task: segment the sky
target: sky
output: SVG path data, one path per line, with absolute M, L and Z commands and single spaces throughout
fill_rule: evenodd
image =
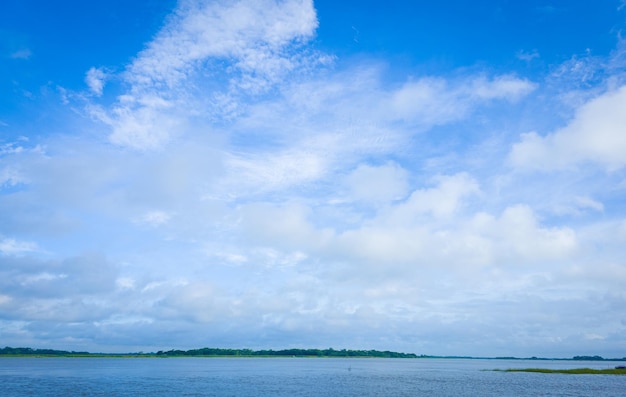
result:
M 572 357 L 576 354 L 626 358 L 626 38 L 626 4 L 622 1 L 459 1 L 161 0 L 89 2 L 79 1 L 8 0 L 0 9 L 0 345 L 98 352 L 129 352 L 208 347 L 377 349 L 436 355 Z

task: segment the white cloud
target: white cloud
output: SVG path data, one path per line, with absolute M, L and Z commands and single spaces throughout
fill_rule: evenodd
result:
M 236 186 L 232 186 L 233 193 L 241 189 L 246 190 L 251 188 L 257 191 L 263 191 L 283 189 L 294 185 L 313 181 L 320 178 L 326 173 L 328 164 L 327 155 L 323 151 L 319 144 L 314 144 L 310 147 L 288 149 L 283 152 L 269 153 L 240 154 L 231 156 L 227 163 L 231 177 L 236 177 Z
M 445 226 L 422 219 L 400 224 L 390 224 L 385 220 L 368 224 L 358 229 L 346 231 L 337 237 L 333 244 L 349 259 L 372 264 L 370 269 L 376 269 L 380 272 L 388 272 L 387 276 L 394 280 L 399 271 L 407 277 L 412 277 L 420 272 L 428 279 L 432 278 L 431 270 L 437 268 L 452 270 L 461 274 L 472 269 L 477 270 L 484 267 L 501 267 L 507 276 L 519 272 L 516 267 L 523 263 L 527 266 L 522 272 L 526 272 L 547 260 L 552 261 L 552 269 L 560 261 L 572 257 L 580 247 L 575 233 L 571 228 L 544 227 L 538 222 L 532 210 L 524 206 L 508 207 L 499 217 L 484 213 L 477 213 L 462 221 L 457 221 L 454 226 Z M 481 279 L 482 273 L 476 273 L 471 276 L 467 275 L 466 282 L 470 283 L 470 277 Z
M 408 172 L 397 164 L 390 162 L 381 166 L 373 166 L 361 164 L 351 173 L 346 178 L 346 182 L 350 191 L 350 196 L 356 199 L 378 203 L 383 203 L 404 198 L 408 189 Z
M 568 197 L 563 199 L 561 204 L 553 208 L 553 210 L 556 214 L 563 215 L 580 215 L 590 211 L 603 213 L 605 209 L 604 203 L 585 196 L 577 196 L 575 197 Z
M 549 170 L 566 168 L 575 166 L 580 163 L 589 162 L 599 164 L 611 172 L 626 166 L 626 135 L 623 130 L 626 123 L 626 85 L 616 90 L 608 92 L 590 101 L 579 108 L 574 118 L 565 127 L 545 136 L 541 136 L 533 132 L 521 135 L 521 141 L 513 145 L 510 155 L 511 164 L 520 168 Z
M 90 89 L 95 95 L 100 96 L 103 94 L 103 90 L 107 76 L 103 69 L 91 67 L 86 74 L 85 81 Z
M 312 76 L 303 83 L 299 81 L 281 86 L 283 90 L 278 96 L 251 104 L 245 114 L 238 118 L 232 129 L 237 140 L 247 139 L 255 142 L 263 136 L 263 145 L 253 147 L 256 152 L 248 153 L 248 148 L 234 148 L 228 163 L 230 178 L 238 180 L 228 191 L 267 191 L 321 181 L 337 173 L 347 173 L 353 170 L 354 164 L 371 156 L 382 156 L 405 150 L 412 136 L 436 125 L 441 125 L 467 118 L 478 106 L 488 104 L 495 99 L 515 100 L 531 91 L 534 85 L 526 81 L 508 76 L 500 76 L 490 79 L 472 75 L 457 80 L 435 79 L 422 79 L 415 83 L 408 83 L 401 89 L 382 89 L 383 70 L 379 67 L 360 68 L 335 74 Z M 423 100 L 415 101 L 404 97 L 407 90 L 413 95 L 418 91 L 425 92 Z M 382 189 L 369 189 L 372 194 L 384 194 Z M 395 194 L 402 195 L 399 181 Z M 344 196 L 334 200 L 345 200 Z M 445 108 L 442 113 L 437 108 Z M 403 120 L 405 115 L 411 119 Z
M 112 143 L 122 146 L 126 146 L 138 149 L 156 149 L 167 143 L 170 139 L 179 135 L 184 131 L 184 119 L 178 115 L 167 112 L 170 105 L 164 101 L 162 103 L 146 105 L 132 106 L 120 106 L 113 109 L 112 117 L 107 120 L 114 132 L 109 136 Z
M 459 82 L 453 82 L 440 78 L 424 78 L 414 81 L 409 81 L 396 91 L 392 93 L 390 108 L 391 114 L 398 118 L 429 126 L 441 124 L 462 119 L 481 102 L 497 99 L 514 101 L 526 95 L 535 89 L 535 85 L 527 80 L 521 79 L 511 76 L 504 75 L 488 79 L 482 76 L 464 79 Z
M 0 169 L 0 188 L 4 186 L 15 186 L 26 181 L 21 174 L 21 173 L 14 168 L 6 167 Z
M 396 208 L 390 218 L 402 222 L 410 221 L 425 214 L 434 216 L 436 218 L 448 218 L 456 214 L 463 204 L 463 200 L 468 197 L 480 193 L 480 189 L 476 180 L 466 173 L 461 173 L 450 176 L 439 176 L 433 179 L 438 183 L 436 187 L 424 189 L 420 189 L 413 192 L 406 202 Z
M 9 296 L 0 294 L 0 306 L 11 302 L 12 300 L 13 299 Z
M 15 143 L 8 143 L 6 144 L 0 145 L 0 155 L 14 154 L 18 154 L 23 152 L 24 151 L 24 147 L 19 145 L 17 147 Z
M 137 223 L 141 223 L 146 224 L 153 227 L 157 227 L 168 223 L 171 218 L 171 214 L 164 211 L 149 211 L 142 216 L 135 220 Z
M 301 250 L 305 252 L 322 244 L 328 237 L 325 231 L 318 231 L 309 221 L 308 217 L 311 213 L 310 209 L 303 205 L 293 204 L 278 206 L 266 204 L 251 204 L 241 207 L 241 216 L 243 231 L 250 240 L 262 246 L 268 246 L 285 251 Z
M 540 58 L 540 55 L 536 49 L 533 50 L 529 52 L 520 50 L 516 53 L 516 57 L 521 60 L 527 62 L 531 62 L 533 59 Z
M 498 256 L 506 262 L 519 263 L 523 261 L 532 264 L 545 260 L 552 260 L 566 258 L 574 254 L 578 248 L 578 243 L 575 231 L 568 227 L 543 227 L 530 207 L 523 205 L 517 205 L 506 208 L 498 220 L 494 223 L 488 218 L 479 220 L 480 228 L 492 239 L 494 247 L 498 247 Z
M 35 259 L 29 256 L 11 257 L 0 258 L 2 262 L 0 286 L 4 292 L 17 298 L 23 303 L 41 299 L 63 300 L 67 303 L 79 296 L 105 294 L 113 290 L 117 272 L 117 268 L 100 255 L 86 255 L 60 260 L 52 260 L 46 261 Z M 44 315 L 51 316 L 55 314 L 51 312 Z
M 241 254 L 229 252 L 214 253 L 210 250 L 207 250 L 207 255 L 213 255 L 225 261 L 229 264 L 234 265 L 241 265 L 249 262 L 249 258 L 246 256 Z
M 117 286 L 122 289 L 131 289 L 129 290 L 135 289 L 136 285 L 136 281 L 132 278 L 128 277 L 118 277 L 115 282 L 116 286 Z
M 29 49 L 25 48 L 19 50 L 12 53 L 11 52 L 10 58 L 15 59 L 27 60 L 28 59 L 32 56 L 32 51 Z
M 11 238 L 0 238 L 0 253 L 4 255 L 22 255 L 28 253 L 39 251 L 36 243 L 25 241 L 21 241 Z
M 404 200 L 379 207 L 374 215 L 340 226 L 343 214 L 332 220 L 336 227 L 327 227 L 329 219 L 319 219 L 320 212 L 301 205 L 278 206 L 264 205 L 247 205 L 242 208 L 242 225 L 256 243 L 286 252 L 298 250 L 310 258 L 321 257 L 328 261 L 360 263 L 357 267 L 363 272 L 360 277 L 369 277 L 369 271 L 384 272 L 392 279 L 401 273 L 409 277 L 420 269 L 424 271 L 424 277 L 429 278 L 427 270 L 438 267 L 456 269 L 462 269 L 466 266 L 501 266 L 514 272 L 515 266 L 524 263 L 531 267 L 548 260 L 559 263 L 575 254 L 579 248 L 578 237 L 573 229 L 566 227 L 547 227 L 542 225 L 533 211 L 526 205 L 509 206 L 499 215 L 472 211 L 479 202 L 485 199 L 476 181 L 467 174 L 437 177 L 437 186 L 417 190 Z
M 582 196 L 579 196 L 575 198 L 575 202 L 580 208 L 587 209 L 596 210 L 594 211 L 603 212 L 604 210 L 604 205 L 600 202 L 591 198 Z
M 493 77 L 473 76 L 452 81 L 437 77 L 423 78 L 409 82 L 397 90 L 380 90 L 381 69 L 353 71 L 334 81 L 285 82 L 288 74 L 304 76 L 312 69 L 326 64 L 333 57 L 308 50 L 296 52 L 295 48 L 313 37 L 317 24 L 315 11 L 310 1 L 277 2 L 267 0 L 246 2 L 182 3 L 176 15 L 128 68 L 123 78 L 131 84 L 131 89 L 109 110 L 92 106 L 92 115 L 112 127 L 111 141 L 115 144 L 137 148 L 155 149 L 189 131 L 183 120 L 199 117 L 228 120 L 236 116 L 239 127 L 252 123 L 257 130 L 269 111 L 272 116 L 271 130 L 287 130 L 288 123 L 278 127 L 273 121 L 276 111 L 282 111 L 287 119 L 296 122 L 295 117 L 314 119 L 316 109 L 329 112 L 327 100 L 339 105 L 330 117 L 336 120 L 356 115 L 363 117 L 362 108 L 371 108 L 370 121 L 360 119 L 359 124 L 343 127 L 376 130 L 373 123 L 391 124 L 401 120 L 426 128 L 459 120 L 468 116 L 478 105 L 496 100 L 516 100 L 531 92 L 536 85 L 508 74 Z M 291 102 L 250 104 L 245 100 L 277 85 Z M 366 140 L 367 136 L 345 139 L 352 144 Z M 387 138 L 394 138 L 393 133 L 386 132 Z M 182 80 L 189 87 L 182 90 Z M 386 138 L 380 136 L 371 138 L 379 140 Z M 155 97 L 158 101 L 145 101 Z
M 122 78 L 132 86 L 127 94 L 120 96 L 117 103 L 109 109 L 93 106 L 87 109 L 92 116 L 110 126 L 112 130 L 110 137 L 112 143 L 139 149 L 157 149 L 186 131 L 186 120 L 202 114 L 212 117 L 223 117 L 234 110 L 227 105 L 236 103 L 231 97 L 254 95 L 280 83 L 286 74 L 298 68 L 307 68 L 324 61 L 324 57 L 293 52 L 291 48 L 297 46 L 313 37 L 317 24 L 316 13 L 310 0 L 214 1 L 210 2 L 189 0 L 180 3 L 174 15 L 156 36 L 128 67 Z M 105 77 L 100 69 L 91 68 L 87 75 L 87 84 L 96 95 L 101 95 Z M 201 92 L 201 96 L 191 95 L 194 90 Z M 205 73 L 213 74 L 208 80 Z M 181 88 L 184 81 L 188 88 Z
M 261 0 L 257 1 L 217 1 L 213 2 L 197 1 L 188 1 L 182 2 L 176 14 L 151 43 L 137 58 L 130 67 L 128 79 L 136 85 L 149 87 L 156 83 L 171 87 L 190 75 L 199 64 L 209 58 L 235 59 L 235 66 L 244 72 L 253 71 L 271 78 L 292 65 L 290 60 L 281 56 L 281 52 L 292 42 L 306 40 L 312 37 L 317 26 L 316 14 L 311 0 L 290 0 L 286 1 Z
M 525 79 L 520 79 L 514 76 L 508 75 L 500 75 L 490 79 L 481 76 L 473 79 L 466 89 L 470 98 L 476 97 L 485 100 L 494 99 L 501 99 L 511 101 L 516 101 L 532 92 L 537 86 L 533 83 Z

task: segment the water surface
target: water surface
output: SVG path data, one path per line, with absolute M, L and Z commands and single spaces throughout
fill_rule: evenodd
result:
M 626 376 L 606 375 L 579 375 L 495 372 L 490 369 L 542 367 L 547 368 L 612 368 L 619 363 L 598 362 L 455 359 L 387 359 L 365 358 L 0 358 L 0 396 L 292 396 L 555 396 L 581 397 L 620 396 L 626 394 Z

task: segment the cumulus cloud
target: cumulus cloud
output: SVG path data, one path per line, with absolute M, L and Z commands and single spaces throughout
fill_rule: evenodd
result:
M 385 221 L 370 224 L 354 230 L 347 231 L 338 236 L 336 242 L 347 258 L 373 264 L 373 268 L 394 280 L 399 270 L 407 277 L 419 277 L 419 274 L 429 274 L 436 268 L 460 271 L 477 271 L 483 268 L 502 268 L 506 274 L 517 273 L 516 266 L 524 263 L 530 268 L 545 261 L 560 261 L 570 257 L 579 249 L 575 232 L 568 228 L 547 228 L 540 225 L 531 210 L 523 205 L 508 208 L 499 216 L 483 213 L 477 213 L 468 217 L 463 221 L 448 227 L 423 220 L 400 224 L 390 224 Z M 470 277 L 477 277 L 478 273 Z
M 561 169 L 575 166 L 581 163 L 590 162 L 604 167 L 611 172 L 626 166 L 626 136 L 622 127 L 626 124 L 626 114 L 623 110 L 626 103 L 626 86 L 604 94 L 590 101 L 579 108 L 574 117 L 566 126 L 545 136 L 541 136 L 534 132 L 526 133 L 521 136 L 521 141 L 513 145 L 510 155 L 512 165 L 522 168 L 548 170 Z
M 400 222 L 409 221 L 424 214 L 432 216 L 436 218 L 448 218 L 457 213 L 467 197 L 473 195 L 480 193 L 480 189 L 476 180 L 466 173 L 461 173 L 450 176 L 440 176 L 433 179 L 438 182 L 436 187 L 420 189 L 413 192 L 406 202 L 396 208 L 389 218 Z
M 487 233 L 494 247 L 498 247 L 498 256 L 505 262 L 519 263 L 523 261 L 530 263 L 536 263 L 543 260 L 560 259 L 568 257 L 576 252 L 577 246 L 576 232 L 567 227 L 545 227 L 540 224 L 535 214 L 529 207 L 522 205 L 516 205 L 505 209 L 499 219 L 495 220 L 483 215 L 478 215 L 474 220 L 475 224 L 483 233 Z
M 395 277 L 394 269 L 402 268 L 412 273 L 422 265 L 458 268 L 467 262 L 482 266 L 497 266 L 509 263 L 539 263 L 543 260 L 560 260 L 571 256 L 579 248 L 575 231 L 565 227 L 543 227 L 530 207 L 522 205 L 508 207 L 498 216 L 482 212 L 473 212 L 467 204 L 480 198 L 481 192 L 475 180 L 465 174 L 439 177 L 437 187 L 418 189 L 405 199 L 388 206 L 381 206 L 375 216 L 345 230 L 317 227 L 311 217 L 312 210 L 302 206 L 247 206 L 243 215 L 244 224 L 253 235 L 263 235 L 257 243 L 278 247 L 283 250 L 301 250 L 311 257 L 318 256 L 373 264 L 381 272 L 389 271 L 390 277 Z M 415 268 L 406 266 L 414 263 Z

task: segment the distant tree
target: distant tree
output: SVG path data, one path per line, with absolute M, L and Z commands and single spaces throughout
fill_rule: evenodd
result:
M 575 356 L 574 355 L 573 360 L 590 361 L 600 361 L 604 360 L 604 358 L 600 356 L 596 355 L 592 356 Z

